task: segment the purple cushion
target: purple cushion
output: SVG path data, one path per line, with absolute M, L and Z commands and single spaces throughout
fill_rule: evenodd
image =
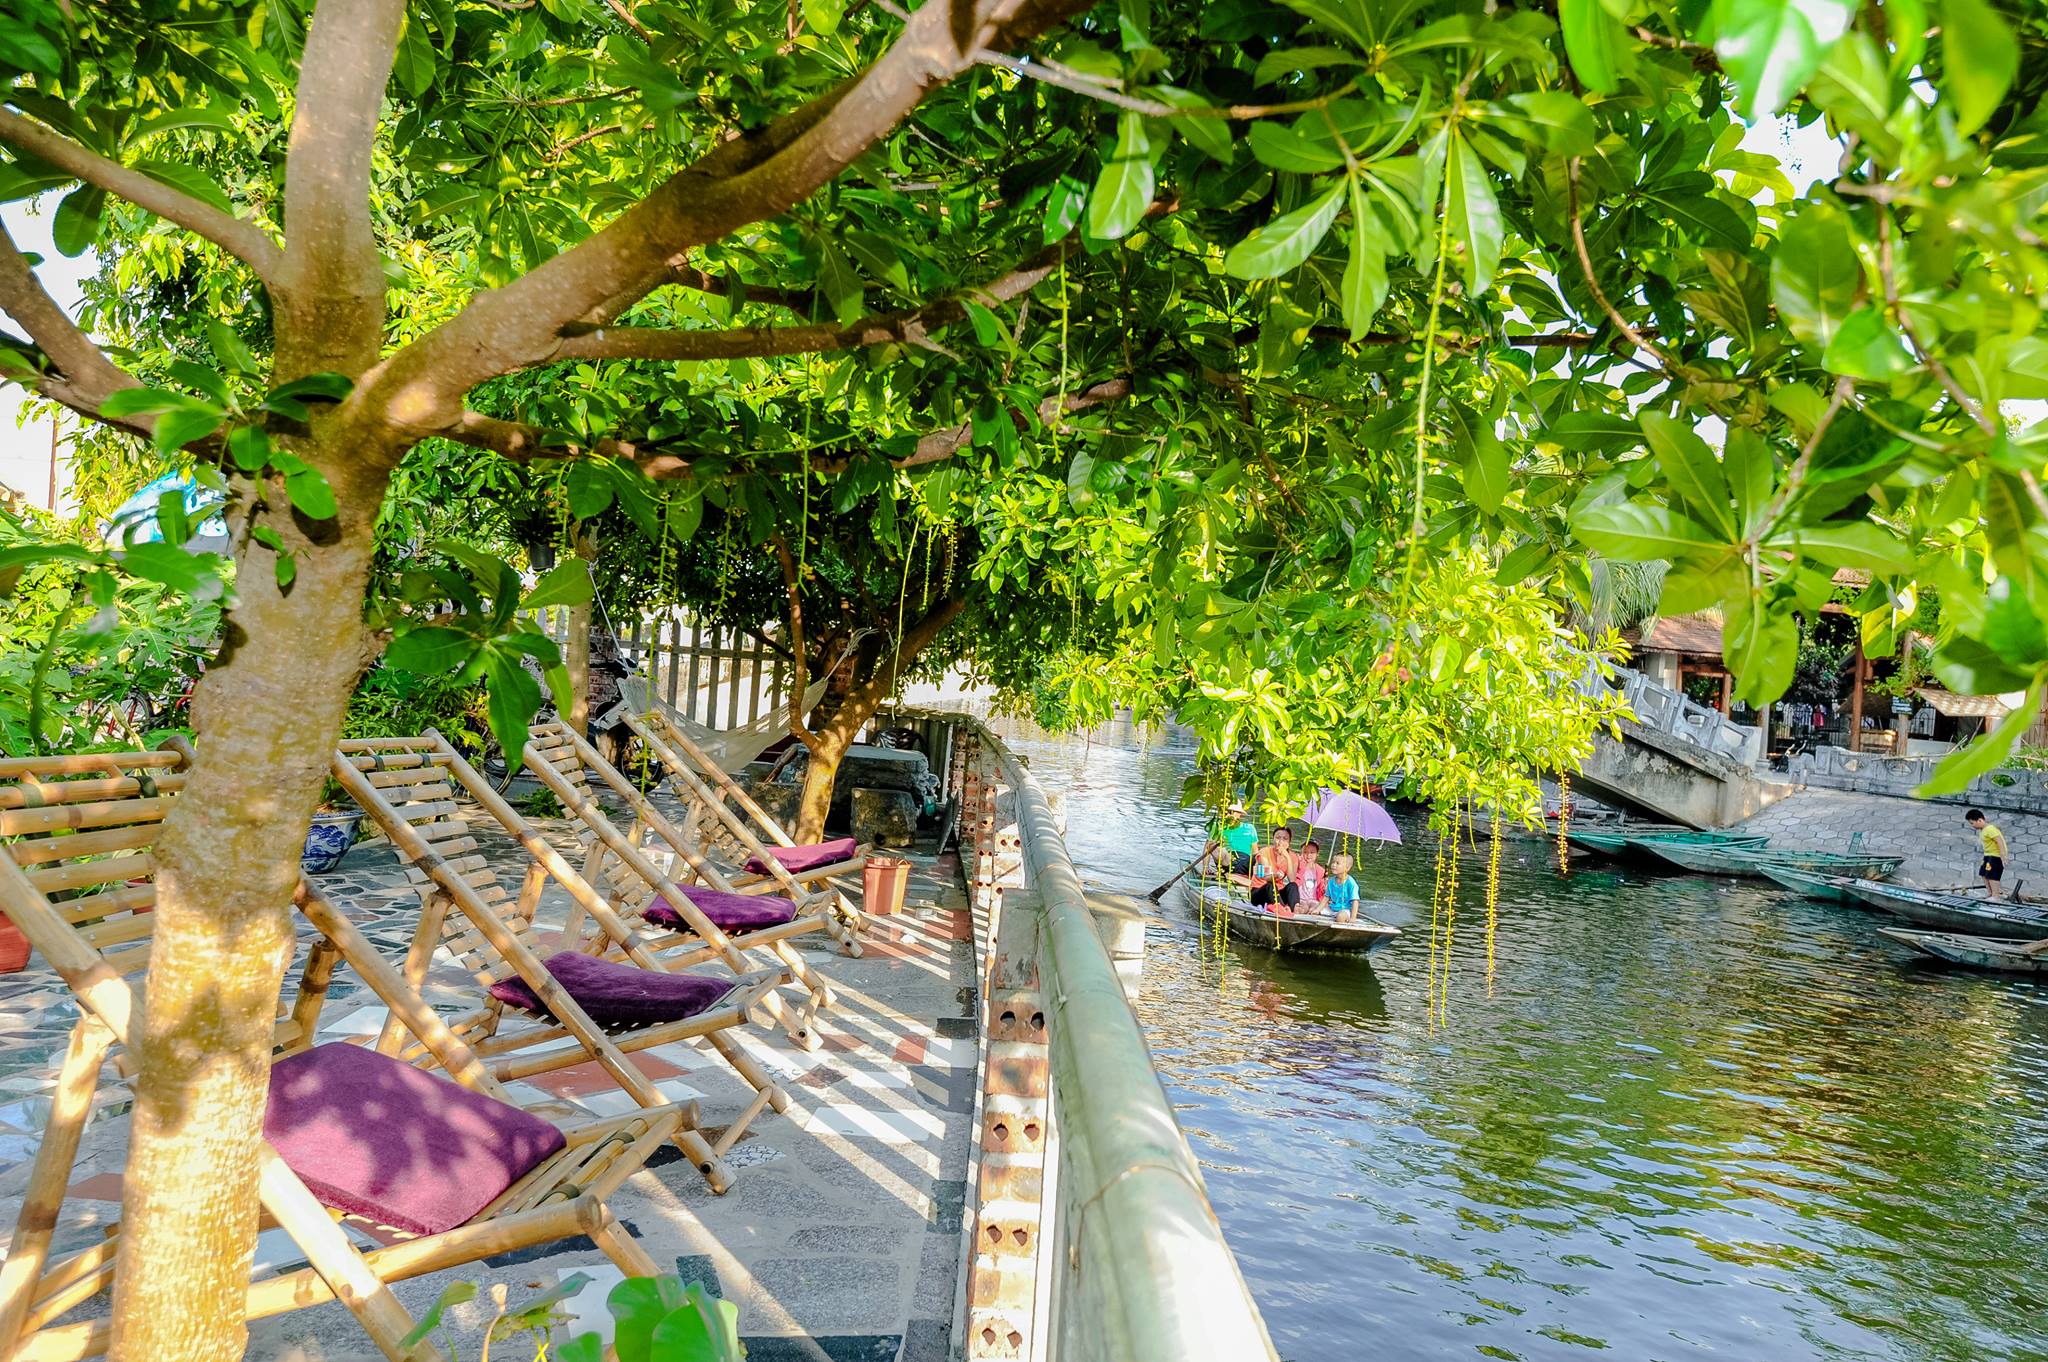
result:
M 264 1135 L 323 1205 L 417 1234 L 432 1235 L 464 1225 L 510 1186 L 565 1145 L 563 1133 L 548 1121 L 364 1047 L 334 1041 L 290 1056 L 271 1067 Z
M 685 891 L 691 903 L 716 926 L 725 931 L 751 931 L 791 922 L 798 912 L 792 900 L 781 897 L 732 893 L 693 886 Z M 642 917 L 655 925 L 679 931 L 691 930 L 688 920 L 662 897 L 656 897 L 642 912 Z
M 854 837 L 845 837 L 819 844 L 767 848 L 769 855 L 786 870 L 793 874 L 852 859 L 858 848 L 858 843 Z M 757 857 L 747 861 L 746 870 L 750 873 L 764 875 L 770 873 L 770 867 Z
M 685 973 L 669 973 L 605 960 L 577 951 L 561 951 L 542 962 L 562 987 L 598 1025 L 606 1028 L 649 1025 L 685 1019 L 709 1009 L 734 988 L 733 980 Z M 527 983 L 515 975 L 490 985 L 489 993 L 506 1004 L 543 1017 L 551 1015 Z

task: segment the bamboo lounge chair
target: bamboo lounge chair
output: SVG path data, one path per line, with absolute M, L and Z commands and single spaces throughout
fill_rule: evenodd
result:
M 512 1104 L 502 1087 L 338 909 L 301 883 L 295 906 L 318 929 L 291 1005 L 277 1020 L 259 1188 L 265 1223 L 286 1229 L 310 1266 L 251 1281 L 244 1309 L 251 1320 L 340 1299 L 384 1354 L 393 1359 L 440 1355 L 429 1345 L 403 1346 L 414 1324 L 387 1284 L 528 1247 L 583 1235 L 630 1276 L 659 1272 L 606 1206 L 607 1198 L 695 1113 L 693 1104 L 668 1105 L 577 1125 L 560 1125 Z M 0 906 L 71 988 L 82 1014 L 72 1032 L 0 1280 L 0 1356 L 19 1362 L 67 1362 L 105 1352 L 111 1332 L 108 1320 L 60 1321 L 112 1285 L 119 1225 L 97 1242 L 52 1261 L 53 1242 L 103 1066 L 129 1074 L 133 1056 L 121 1045 L 140 1015 L 141 993 L 131 976 L 147 966 L 155 897 L 152 845 L 184 778 L 191 749 L 0 760 Z M 317 1020 L 338 959 L 346 958 L 449 1075 L 446 1079 L 346 1042 L 314 1043 Z M 360 1249 L 345 1224 L 382 1246 Z
M 736 885 L 638 787 L 565 723 L 552 722 L 536 727 L 523 755 L 524 763 L 581 823 L 586 850 L 582 876 L 665 934 L 650 944 L 657 952 L 682 947 L 683 954 L 662 956 L 669 967 L 682 967 L 716 956 L 738 971 L 746 968 L 746 951 L 763 951 L 782 963 L 808 995 L 804 1004 L 790 1014 L 771 996 L 766 1008 L 801 1048 L 814 1049 L 821 1043 L 813 1025 L 817 1012 L 834 1004 L 830 987 L 789 944 L 792 937 L 823 930 L 856 956 L 861 951 L 836 890 L 809 890 L 788 875 L 757 879 L 746 889 Z M 631 830 L 623 833 L 593 797 L 589 779 L 595 774 L 635 815 Z M 648 854 L 648 838 L 659 839 L 679 864 L 673 870 L 661 868 Z
M 694 823 L 710 817 L 745 856 L 744 867 L 733 883 L 741 888 L 772 880 L 794 885 L 834 883 L 863 869 L 868 852 L 851 836 L 813 844 L 800 844 L 670 716 L 657 708 L 641 714 L 626 714 L 622 719 L 647 746 L 652 757 L 663 765 L 678 797 L 692 808 Z M 863 920 L 841 894 L 841 908 L 856 924 Z
M 726 1032 L 748 1022 L 748 1013 L 791 977 L 784 966 L 726 978 L 666 970 L 634 929 L 436 732 L 417 737 L 344 740 L 332 763 L 338 781 L 388 835 L 422 896 L 422 915 L 404 967 L 405 978 L 417 987 L 440 949 L 448 951 L 476 980 L 485 994 L 476 1007 L 451 1024 L 502 1082 L 596 1060 L 625 1093 L 647 1108 L 662 1106 L 666 1100 L 629 1058 L 630 1053 L 681 1040 L 705 1039 L 756 1095 L 713 1143 L 690 1127 L 678 1127 L 673 1138 L 717 1193 L 732 1183 L 723 1157 L 765 1108 L 786 1112 L 789 1097 Z M 627 962 L 542 940 L 534 918 L 541 893 L 552 876 Z M 526 873 L 515 900 L 490 870 L 453 796 L 460 787 L 519 840 L 527 854 Z M 378 1038 L 379 1051 L 410 1059 L 400 1020 L 393 1017 Z M 515 1013 L 531 1017 L 537 1025 L 517 1025 Z

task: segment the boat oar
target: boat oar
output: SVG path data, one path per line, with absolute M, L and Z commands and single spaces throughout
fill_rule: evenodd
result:
M 1156 904 L 1165 893 L 1197 866 L 1201 864 L 1218 845 L 1212 841 L 1192 860 L 1169 879 L 1154 889 L 1145 897 Z

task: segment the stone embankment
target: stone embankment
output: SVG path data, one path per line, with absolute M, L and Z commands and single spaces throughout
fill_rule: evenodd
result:
M 1909 859 L 1895 878 L 1926 887 L 1951 887 L 1975 882 L 1977 838 L 1964 821 L 1965 805 L 1808 787 L 1791 794 L 1739 825 L 1740 832 L 1769 835 L 1773 849 L 1847 851 L 1853 834 L 1861 832 L 1863 849 L 1878 853 L 1904 855 Z M 1987 808 L 1992 821 L 2005 832 L 2013 852 L 2006 876 L 2007 887 L 2023 880 L 2034 894 L 2048 895 L 2048 816 Z

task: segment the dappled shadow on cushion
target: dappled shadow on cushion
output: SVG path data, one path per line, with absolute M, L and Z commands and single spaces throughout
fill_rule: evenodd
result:
M 685 891 L 691 904 L 721 930 L 742 932 L 780 925 L 792 921 L 796 915 L 796 904 L 784 897 L 739 894 L 700 887 L 692 887 Z M 686 918 L 663 897 L 656 896 L 641 913 L 647 921 L 672 930 L 685 931 L 692 930 Z
M 708 1010 L 733 990 L 734 980 L 696 974 L 663 972 L 604 960 L 576 951 L 562 951 L 542 962 L 558 983 L 597 1025 L 607 1028 L 645 1026 L 686 1019 Z M 488 991 L 501 1002 L 539 1016 L 552 1016 L 536 992 L 516 975 L 492 984 Z
M 533 1168 L 566 1145 L 556 1126 L 507 1104 L 368 1049 L 336 1041 L 280 1060 L 271 1070 L 264 1134 L 323 1205 L 416 1234 L 434 1234 L 463 1225 Z

